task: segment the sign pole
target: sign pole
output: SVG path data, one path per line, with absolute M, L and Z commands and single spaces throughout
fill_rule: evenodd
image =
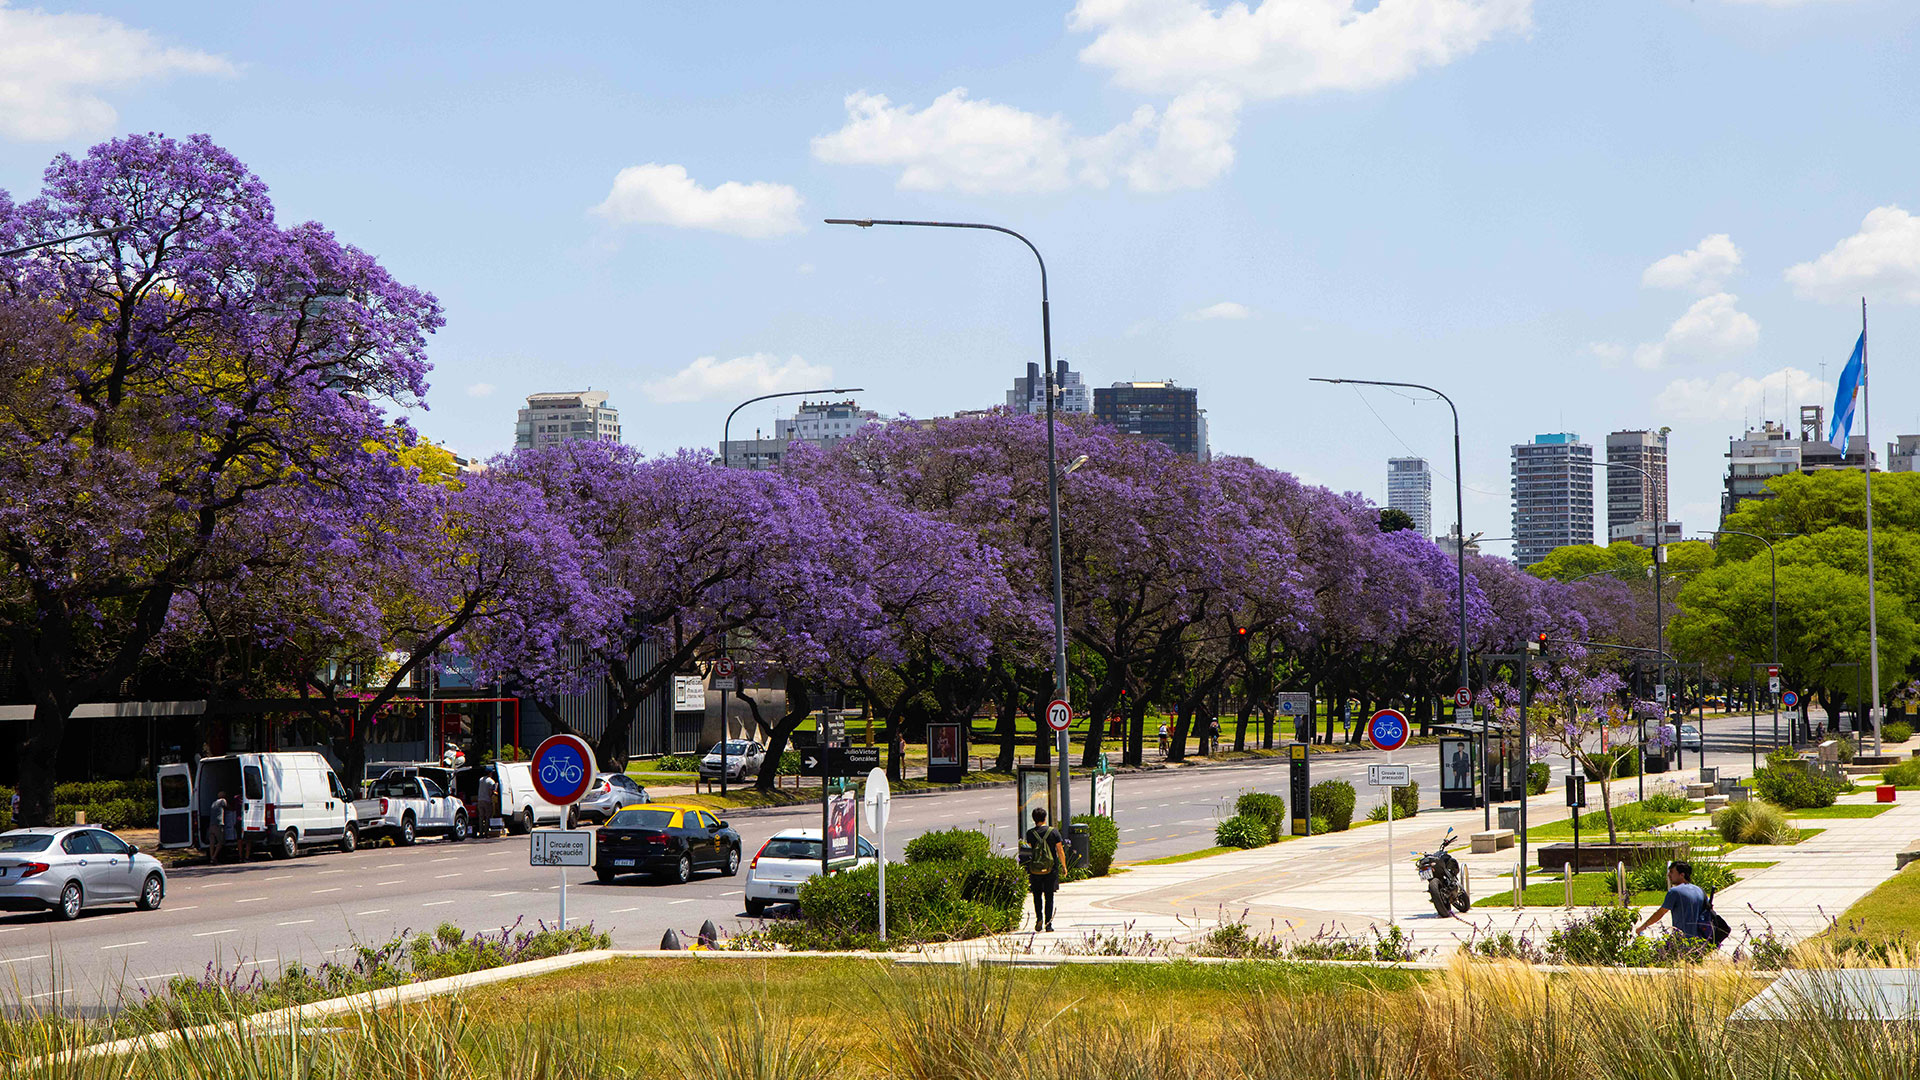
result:
M 1394 878 L 1394 797 L 1398 790 L 1389 786 L 1386 790 L 1387 797 L 1387 873 L 1389 892 L 1389 924 L 1391 928 L 1396 922 Z M 1387 764 L 1393 764 L 1393 755 L 1391 749 L 1387 753 Z

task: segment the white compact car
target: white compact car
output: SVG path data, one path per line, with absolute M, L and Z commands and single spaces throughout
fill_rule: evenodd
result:
M 820 828 L 795 828 L 780 831 L 766 842 L 748 865 L 744 892 L 746 913 L 755 917 L 762 916 L 769 904 L 795 902 L 801 884 L 822 872 L 823 834 Z M 876 861 L 877 851 L 865 837 L 858 837 L 858 865 L 869 865 Z

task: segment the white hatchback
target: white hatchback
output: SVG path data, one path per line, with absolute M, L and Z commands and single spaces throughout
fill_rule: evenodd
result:
M 810 878 L 823 872 L 823 831 L 818 828 L 795 828 L 780 831 L 766 842 L 748 865 L 744 892 L 747 915 L 761 917 L 769 904 L 795 902 L 801 885 Z M 870 865 L 877 860 L 877 849 L 864 837 L 858 837 L 858 865 Z

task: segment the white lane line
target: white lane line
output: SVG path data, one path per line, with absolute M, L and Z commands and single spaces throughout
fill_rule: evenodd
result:
M 18 957 L 0 960 L 0 965 L 6 965 L 15 963 L 26 962 L 49 958 L 50 954 L 37 954 L 37 955 Z
M 718 894 L 723 897 L 729 896 L 742 895 L 744 890 L 732 890 Z
M 406 865 L 403 863 L 393 863 L 391 864 L 379 864 L 372 868 L 376 869 L 396 868 Z
M 669 902 L 669 906 L 683 904 L 697 901 L 705 898 L 696 898 L 698 897 L 671 901 Z
M 483 871 L 483 873 L 489 873 L 506 872 L 520 868 L 516 866 L 503 867 L 490 868 Z
M 316 872 L 316 876 L 322 876 L 330 874 L 335 874 L 347 872 L 344 867 Z
M 266 882 L 269 882 L 292 879 L 293 875 L 281 875 L 262 879 Z
M 100 951 L 105 951 L 150 944 L 147 940 L 138 941 L 115 944 L 100 947 Z
M 383 913 L 387 913 L 391 909 L 370 909 L 363 911 L 355 912 L 355 916 L 362 916 Z M 332 950 L 336 952 L 341 950 Z
M 463 876 L 462 872 L 451 872 L 453 873 L 442 874 L 434 876 L 436 880 L 446 879 L 456 877 Z
M 613 910 L 610 914 L 628 913 L 639 910 L 639 906 Z
M 403 883 L 403 881 L 398 879 L 394 880 L 384 881 L 375 883 L 376 887 Z
M 517 891 L 506 891 L 489 894 L 489 898 L 498 898 L 516 895 Z
M 282 927 L 288 926 L 310 924 L 315 920 L 309 919 L 303 919 L 281 922 L 275 925 Z
M 454 900 L 442 900 L 444 901 L 427 902 L 420 905 L 424 907 L 441 906 L 457 902 Z
M 431 859 L 429 863 L 440 863 L 450 861 L 455 861 L 455 857 L 450 856 L 446 857 L 442 857 Z
M 180 971 L 160 974 L 150 975 L 136 978 L 135 981 L 141 982 L 172 978 L 181 974 Z
M 195 933 L 192 936 L 197 938 L 210 936 L 214 936 L 236 932 L 239 928 L 225 928 L 212 931 Z
M 10 933 L 18 931 L 26 927 L 15 926 L 13 927 L 0 928 L 0 933 Z
M 334 892 L 342 891 L 344 887 L 332 887 L 325 889 L 315 890 L 313 895 L 317 895 Z
M 55 996 L 62 996 L 74 992 L 70 989 L 59 989 L 27 996 L 26 1000 L 35 1000 Z
M 252 898 L 246 898 L 234 901 L 237 904 L 265 901 L 266 897 L 254 897 Z
M 227 886 L 233 884 L 233 882 L 214 882 L 199 884 L 192 887 L 203 889 L 207 889 Z
M 237 966 L 243 967 L 260 965 L 274 963 L 278 962 L 277 959 L 256 959 L 243 962 Z

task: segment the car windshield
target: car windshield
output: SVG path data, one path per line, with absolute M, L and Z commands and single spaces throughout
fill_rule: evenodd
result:
M 768 842 L 762 857 L 772 859 L 818 860 L 823 857 L 822 840 L 803 838 L 782 838 L 776 837 Z
M 608 827 L 619 828 L 640 828 L 663 829 L 668 826 L 672 818 L 672 812 L 664 810 L 629 808 L 617 812 L 608 822 Z
M 740 755 L 749 752 L 750 743 L 742 741 L 730 741 L 724 744 L 725 752 L 730 755 Z M 723 751 L 721 744 L 716 744 L 709 754 L 719 754 Z
M 48 850 L 53 838 L 51 834 L 13 833 L 15 834 L 0 834 L 0 853 L 13 852 L 38 852 Z

